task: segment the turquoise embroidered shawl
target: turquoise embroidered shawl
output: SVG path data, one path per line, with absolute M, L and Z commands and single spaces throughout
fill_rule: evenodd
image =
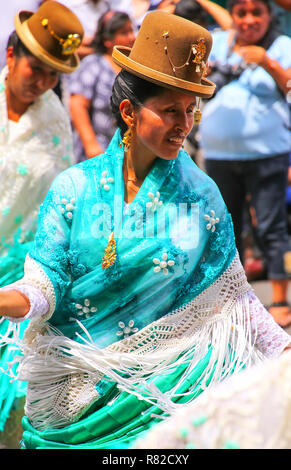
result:
M 177 159 L 169 161 L 157 158 L 133 202 L 124 210 L 124 185 L 122 169 L 124 151 L 120 144 L 120 134 L 117 130 L 105 154 L 77 165 L 65 171 L 56 178 L 40 210 L 36 239 L 29 256 L 38 263 L 49 278 L 53 286 L 55 307 L 49 322 L 65 335 L 77 341 L 76 332 L 83 332 L 74 319 L 80 320 L 98 347 L 103 348 L 143 328 L 166 314 L 190 301 L 215 281 L 229 266 L 236 252 L 231 219 L 215 183 L 199 169 L 184 150 L 180 151 Z M 102 269 L 102 261 L 109 237 L 113 229 L 116 242 L 116 262 L 107 269 Z
M 135 404 L 132 411 L 137 420 L 143 421 L 138 404 L 141 400 L 150 411 L 152 404 L 161 412 L 170 412 L 177 400 L 183 403 L 190 401 L 206 387 L 249 364 L 262 359 L 254 346 L 251 330 L 248 293 L 250 289 L 236 251 L 231 219 L 217 186 L 204 172 L 199 169 L 183 149 L 175 160 L 156 159 L 133 202 L 127 205 L 124 201 L 124 184 L 122 168 L 124 155 L 120 134 L 117 130 L 105 154 L 71 167 L 56 178 L 40 210 L 35 241 L 26 261 L 24 278 L 20 281 L 39 287 L 49 301 L 49 311 L 45 318 L 31 322 L 25 334 L 19 370 L 19 380 L 28 381 L 26 412 L 30 436 L 50 428 L 70 430 L 75 443 L 73 423 L 82 429 L 93 404 L 98 410 L 88 417 L 97 433 L 101 432 L 100 423 L 115 410 L 128 421 L 128 392 Z M 104 268 L 103 259 L 113 232 L 116 245 L 114 264 Z M 116 403 L 113 407 L 109 404 L 113 397 Z M 106 441 L 110 438 L 106 431 L 104 437 Z M 64 439 L 62 432 L 57 439 Z

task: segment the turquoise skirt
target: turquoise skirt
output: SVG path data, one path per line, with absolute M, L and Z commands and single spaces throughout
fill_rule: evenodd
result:
M 103 402 L 108 401 L 97 409 L 88 413 L 77 422 L 60 429 L 48 429 L 40 432 L 32 426 L 27 417 L 24 417 L 22 423 L 24 431 L 21 445 L 23 449 L 119 449 L 130 448 L 135 440 L 140 437 L 156 423 L 161 421 L 165 416 L 161 409 L 156 406 L 131 394 L 124 392 L 114 398 L 116 388 L 114 384 Z M 177 391 L 178 394 L 184 394 L 191 390 L 190 396 L 195 399 L 202 391 L 199 378 L 209 362 L 211 354 L 211 348 L 208 353 L 182 383 Z M 185 371 L 187 364 L 178 366 L 169 374 L 155 378 L 153 382 L 161 391 L 165 392 L 174 386 Z M 177 403 L 189 402 L 189 395 L 175 398 Z M 193 384 L 197 385 L 192 389 Z
M 16 381 L 11 382 L 11 379 L 3 372 L 8 369 L 9 363 L 13 361 L 15 353 L 15 349 L 10 346 L 4 346 L 0 348 L 0 432 L 4 431 L 5 424 L 10 414 L 10 412 L 19 400 L 24 397 L 26 393 L 26 383 L 23 383 Z M 17 281 L 23 277 L 24 271 L 24 264 L 26 255 L 31 246 L 31 242 L 20 244 L 17 240 L 17 235 L 13 244 L 8 251 L 7 255 L 0 257 L 0 288 L 4 287 Z M 6 334 L 9 324 L 8 320 L 3 319 L 3 320 L 0 324 L 0 338 Z M 20 323 L 20 329 L 19 336 L 22 337 L 24 332 L 28 325 L 28 320 Z M 13 369 L 14 373 L 16 370 L 16 365 Z
M 22 382 L 15 380 L 13 381 L 6 373 L 2 372 L 2 367 L 5 372 L 8 369 L 9 363 L 13 361 L 14 357 L 15 351 L 11 346 L 6 346 L 0 349 L 0 365 L 1 369 L 0 374 L 0 432 L 3 432 L 5 427 L 6 422 L 10 415 L 11 410 L 16 407 L 21 400 L 26 394 L 27 385 L 26 382 Z M 0 326 L 0 335 L 5 334 L 8 326 L 8 320 L 5 320 Z M 20 335 L 22 336 L 29 321 L 21 322 L 20 329 Z M 16 373 L 17 366 L 15 364 L 11 370 Z

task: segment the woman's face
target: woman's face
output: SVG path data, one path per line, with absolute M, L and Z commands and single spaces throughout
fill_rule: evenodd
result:
M 263 38 L 267 31 L 271 20 L 271 15 L 266 5 L 262 2 L 258 0 L 241 0 L 233 6 L 232 13 L 232 18 L 234 23 L 234 27 L 237 32 L 239 41 L 241 41 L 242 45 L 255 45 Z
M 122 27 L 117 30 L 114 36 L 110 42 L 112 43 L 110 45 L 112 49 L 114 45 L 117 45 L 131 47 L 133 46 L 135 39 L 135 34 L 132 22 L 128 21 Z
M 137 152 L 142 152 L 147 160 L 153 160 L 158 157 L 168 160 L 175 159 L 185 139 L 192 128 L 194 119 L 194 112 L 196 101 L 195 97 L 181 92 L 166 90 L 161 93 L 158 97 L 149 98 L 139 110 L 135 112 L 134 124 L 137 148 Z
M 17 100 L 21 103 L 29 105 L 49 89 L 51 89 L 55 87 L 58 81 L 59 73 L 33 56 L 26 56 L 16 57 L 13 53 L 13 48 L 8 48 L 7 54 L 8 76 L 8 86 L 9 90 Z

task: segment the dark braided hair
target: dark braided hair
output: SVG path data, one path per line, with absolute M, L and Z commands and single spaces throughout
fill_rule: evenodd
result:
M 125 99 L 129 100 L 134 108 L 138 109 L 143 106 L 143 105 L 148 98 L 159 96 L 166 90 L 162 87 L 149 81 L 143 79 L 123 69 L 116 77 L 113 86 L 111 100 L 111 109 L 117 126 L 121 131 L 122 136 L 127 129 L 127 125 L 124 122 L 121 116 L 119 107 L 121 102 Z
M 9 36 L 6 48 L 7 50 L 9 47 L 13 47 L 13 52 L 16 57 L 29 56 L 33 56 L 33 55 L 20 39 L 15 30 Z
M 242 0 L 228 0 L 226 6 L 229 12 L 231 13 L 234 6 L 235 5 L 238 3 L 242 2 Z M 257 0 L 265 4 L 271 14 L 273 14 L 273 9 L 271 0 Z

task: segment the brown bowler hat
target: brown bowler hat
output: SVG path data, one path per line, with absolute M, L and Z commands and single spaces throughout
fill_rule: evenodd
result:
M 122 68 L 144 79 L 165 87 L 185 92 L 200 97 L 209 98 L 214 94 L 215 84 L 202 76 L 212 45 L 212 38 L 210 33 L 199 25 L 178 16 L 161 11 L 155 11 L 147 14 L 143 21 L 134 44 L 132 48 L 116 45 L 113 50 L 112 59 Z
M 30 11 L 21 11 L 15 15 L 14 21 L 16 32 L 20 39 L 33 55 L 46 64 L 61 72 L 70 73 L 78 68 L 80 61 L 76 51 L 80 44 L 83 38 L 84 32 L 82 25 L 76 15 L 69 9 L 58 2 L 49 0 L 43 3 L 35 13 Z

